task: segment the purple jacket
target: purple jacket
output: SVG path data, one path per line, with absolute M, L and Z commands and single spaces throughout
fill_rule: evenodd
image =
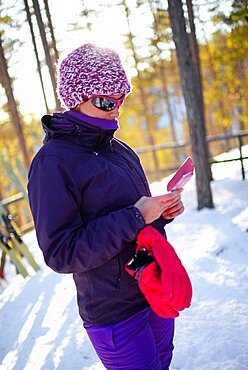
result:
M 108 324 L 122 320 L 148 306 L 147 302 L 139 290 L 136 282 L 124 269 L 124 265 L 133 255 L 135 251 L 137 234 L 145 225 L 143 217 L 133 205 L 142 195 L 151 196 L 148 183 L 137 156 L 128 146 L 113 137 L 115 129 L 107 130 L 90 125 L 69 112 L 43 116 L 42 122 L 46 135 L 45 143 L 36 155 L 30 168 L 28 188 L 30 204 L 34 220 L 39 245 L 42 250 L 46 264 L 58 273 L 72 273 L 76 285 L 79 310 L 82 319 L 93 324 Z M 159 219 L 152 225 L 164 234 L 165 220 Z

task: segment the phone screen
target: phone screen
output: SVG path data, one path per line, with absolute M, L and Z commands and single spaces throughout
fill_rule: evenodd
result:
M 194 169 L 194 164 L 191 158 L 189 156 L 182 164 L 168 183 L 167 186 L 167 190 L 170 191 L 176 190 L 182 188 L 189 180 L 193 175 Z
M 171 191 L 179 189 L 183 187 L 190 179 L 193 175 L 192 171 L 191 173 L 185 174 L 181 177 L 177 183 L 175 184 L 171 190 Z

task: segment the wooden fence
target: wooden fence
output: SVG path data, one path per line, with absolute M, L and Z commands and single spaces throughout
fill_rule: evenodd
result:
M 240 161 L 240 166 L 242 179 L 245 180 L 245 169 L 244 160 L 248 158 L 248 157 L 244 155 L 242 149 L 243 145 L 248 144 L 248 130 L 233 134 L 220 134 L 213 137 L 207 137 L 206 139 L 209 144 L 209 151 L 210 155 L 209 162 L 210 164 L 214 164 L 230 162 L 235 161 Z M 142 155 L 145 163 L 145 155 L 150 154 L 154 152 L 165 152 L 166 150 L 171 152 L 176 151 L 181 152 L 183 159 L 190 154 L 190 149 L 191 145 L 190 141 L 182 141 L 177 143 L 169 143 L 141 148 L 136 148 L 135 151 L 139 154 L 142 159 Z M 223 142 L 227 152 L 229 149 L 238 148 L 239 156 L 228 159 L 222 160 L 220 159 L 218 160 L 214 158 L 218 156 L 211 149 L 211 144 L 217 142 Z M 155 170 L 150 170 L 146 168 L 146 172 L 149 178 L 153 180 L 158 178 L 162 175 L 169 174 L 177 169 L 179 164 L 174 162 L 171 166 L 162 167 L 162 166 Z M 227 143 L 233 139 L 234 143 L 231 146 Z
M 248 158 L 248 157 L 243 154 L 242 148 L 245 143 L 245 139 L 248 138 L 248 131 L 244 131 L 234 134 L 223 134 L 212 137 L 206 137 L 209 144 L 215 142 L 232 140 L 236 140 L 236 145 L 231 145 L 239 149 L 239 154 L 237 157 L 223 160 L 216 160 L 213 155 L 209 160 L 211 164 L 216 163 L 221 163 L 235 161 L 240 161 L 240 167 L 242 179 L 245 180 L 245 165 L 244 160 Z M 27 195 L 20 192 L 6 199 L 0 200 L 0 206 L 1 206 L 8 211 L 13 204 L 22 203 L 19 205 L 19 209 L 25 207 L 25 215 L 19 218 L 18 226 L 21 232 L 25 232 L 31 230 L 33 227 L 33 223 L 31 215 L 26 199 L 27 199 Z M 172 150 L 181 150 L 187 148 L 190 153 L 190 141 L 186 141 L 175 144 L 176 143 L 168 143 L 160 145 L 156 145 L 152 147 L 138 148 L 135 149 L 138 154 L 141 155 L 148 153 L 160 151 Z M 173 165 L 165 167 L 163 169 L 162 165 L 157 172 L 150 171 L 146 169 L 147 175 L 152 179 L 158 179 L 161 175 L 161 174 L 165 175 L 170 173 L 176 170 L 178 163 Z M 183 154 L 186 156 L 186 153 Z

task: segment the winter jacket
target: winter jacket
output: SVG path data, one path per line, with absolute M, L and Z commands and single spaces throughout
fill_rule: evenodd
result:
M 145 225 L 144 219 L 138 209 L 133 206 L 142 195 L 151 196 L 147 181 L 137 155 L 127 145 L 113 137 L 115 130 L 106 130 L 93 126 L 67 111 L 44 116 L 42 120 L 46 136 L 45 143 L 34 158 L 29 172 L 28 193 L 39 245 L 43 253 L 46 264 L 58 273 L 72 273 L 76 286 L 79 312 L 83 320 L 97 325 L 117 322 L 147 307 L 148 303 L 138 288 L 136 282 L 124 269 L 125 264 L 135 252 L 137 234 Z M 163 218 L 154 222 L 153 226 L 163 234 L 166 222 Z

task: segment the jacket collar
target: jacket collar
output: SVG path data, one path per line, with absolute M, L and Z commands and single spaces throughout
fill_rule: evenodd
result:
M 110 121 L 109 124 L 110 128 L 103 128 L 99 126 L 103 124 L 107 124 L 106 120 L 98 119 L 93 119 L 94 123 L 101 124 L 99 125 L 93 124 L 93 120 L 90 124 L 92 117 L 90 117 L 80 113 L 72 111 L 66 111 L 62 113 L 54 113 L 51 115 L 46 115 L 42 117 L 42 124 L 45 134 L 44 143 L 48 141 L 52 138 L 61 137 L 65 138 L 69 138 L 74 141 L 83 146 L 88 150 L 92 150 L 100 148 L 110 144 L 114 136 L 115 131 L 119 128 L 118 121 Z M 85 122 L 87 119 L 89 122 Z

